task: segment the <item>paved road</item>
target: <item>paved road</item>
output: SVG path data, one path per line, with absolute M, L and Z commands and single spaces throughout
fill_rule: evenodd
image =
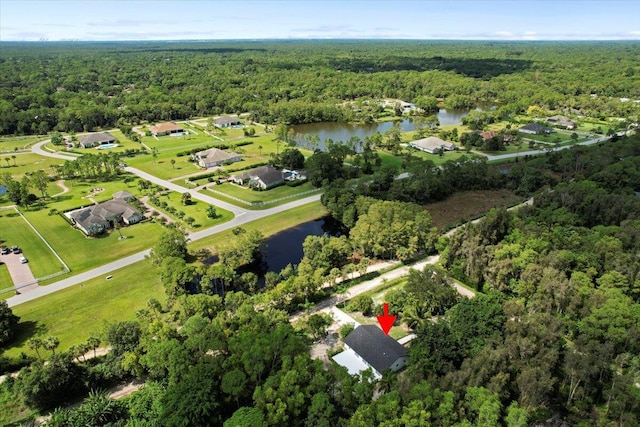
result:
M 545 153 L 549 151 L 557 151 L 570 148 L 576 145 L 592 145 L 601 142 L 605 142 L 611 139 L 607 136 L 601 136 L 597 138 L 575 144 L 562 146 L 557 146 L 545 149 L 532 150 L 515 153 L 504 154 L 496 155 L 487 155 L 482 153 L 478 153 L 486 156 L 489 161 L 499 160 L 512 158 L 521 157 L 528 155 L 536 155 Z

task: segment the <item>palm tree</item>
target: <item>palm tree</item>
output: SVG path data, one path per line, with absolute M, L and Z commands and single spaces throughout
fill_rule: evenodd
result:
M 176 161 L 175 159 L 171 159 L 170 162 L 172 166 L 173 169 L 175 169 L 175 165 Z
M 158 155 L 158 149 L 154 147 L 153 149 L 152 147 L 151 153 L 153 160 L 153 164 L 156 164 L 156 162 Z
M 262 156 L 262 149 L 263 149 L 262 145 L 259 145 L 258 147 L 259 151 L 259 155 Z
M 10 158 L 8 157 L 6 157 L 5 160 L 7 164 L 7 167 L 9 167 Z
M 99 337 L 94 336 L 90 336 L 87 341 L 87 344 L 89 348 L 93 349 L 94 353 L 94 359 L 96 356 L 96 350 L 100 345 L 101 341 Z
M 14 165 L 15 166 L 17 166 L 16 161 L 17 156 L 16 155 L 12 155 L 11 158 L 13 159 Z
M 47 336 L 43 341 L 43 347 L 48 350 L 52 351 L 52 355 L 55 355 L 55 350 L 59 345 L 59 339 L 55 336 Z
M 42 348 L 43 344 L 43 340 L 37 337 L 34 337 L 27 340 L 27 344 L 28 348 L 35 351 L 39 359 L 41 360 L 41 356 L 38 349 Z

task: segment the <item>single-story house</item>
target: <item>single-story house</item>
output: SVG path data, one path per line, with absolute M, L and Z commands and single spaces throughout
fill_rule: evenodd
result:
M 395 372 L 401 369 L 405 365 L 408 360 L 408 350 L 390 336 L 383 333 L 380 327 L 376 325 L 360 325 L 353 330 L 344 340 L 345 351 L 334 356 L 333 359 L 337 363 L 346 368 L 353 375 L 358 374 L 366 369 L 371 368 L 375 377 L 379 379 L 384 371 L 388 369 Z
M 547 122 L 552 125 L 563 128 L 571 130 L 575 128 L 576 126 L 576 122 L 564 116 L 560 115 L 554 115 L 556 116 L 549 117 L 547 118 Z
M 448 142 L 436 137 L 431 136 L 431 137 L 424 138 L 410 142 L 408 146 L 416 148 L 416 149 L 430 153 L 434 153 L 438 150 L 441 149 L 445 151 L 452 151 L 456 150 L 456 146 L 452 143 Z
M 78 142 L 81 148 L 90 148 L 99 145 L 114 143 L 116 142 L 116 138 L 112 136 L 109 132 L 100 132 L 96 133 L 92 133 L 85 135 L 80 136 Z
M 266 190 L 277 186 L 281 184 L 285 181 L 285 177 L 284 172 L 269 165 L 256 168 L 240 175 L 233 176 L 232 178 L 233 182 L 243 185 L 247 184 L 250 188 L 258 190 Z
M 220 149 L 214 148 L 198 152 L 193 155 L 193 159 L 197 162 L 200 167 L 205 168 L 213 167 L 235 162 L 241 161 L 242 159 L 241 155 L 233 152 L 226 152 Z
M 519 132 L 529 134 L 535 134 L 539 135 L 544 134 L 550 134 L 553 130 L 552 128 L 544 126 L 538 123 L 530 123 L 518 129 Z
M 69 212 L 65 214 L 74 224 L 87 235 L 97 235 L 118 224 L 122 223 L 128 225 L 134 224 L 143 220 L 143 215 L 126 202 L 134 198 L 132 194 L 125 191 L 122 191 L 115 194 L 113 200 L 106 201 L 89 207 Z
M 215 124 L 217 127 L 224 128 L 234 126 L 242 125 L 242 121 L 238 118 L 234 118 L 229 116 L 224 116 L 215 119 Z
M 480 136 L 482 137 L 484 141 L 487 141 L 495 137 L 500 135 L 500 132 L 494 131 L 482 131 L 484 132 L 480 132 Z M 511 135 L 505 133 L 503 134 L 502 135 L 502 139 L 504 142 L 508 142 L 512 139 Z
M 180 126 L 175 123 L 171 122 L 165 122 L 149 127 L 150 132 L 155 136 L 159 136 L 170 135 L 174 134 L 178 135 L 183 133 L 184 129 Z

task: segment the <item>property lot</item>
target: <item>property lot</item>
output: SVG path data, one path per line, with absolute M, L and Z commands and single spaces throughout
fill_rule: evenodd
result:
M 277 203 L 268 203 L 283 198 L 288 198 L 282 201 L 284 203 L 292 201 L 296 199 L 308 196 L 307 192 L 314 189 L 310 183 L 303 184 L 296 187 L 292 187 L 284 185 L 265 191 L 257 191 L 231 183 L 224 183 L 220 185 L 211 185 L 208 190 L 206 189 L 201 192 L 208 194 L 214 197 L 219 197 L 229 202 L 245 208 L 247 208 L 247 205 L 231 198 L 232 197 L 251 203 L 261 202 L 270 204 L 264 207 L 274 207 Z M 230 196 L 229 198 L 221 197 L 221 193 Z M 214 192 L 209 190 L 216 190 Z
M 36 278 L 42 277 L 59 272 L 65 268 L 45 243 L 33 230 L 23 217 L 18 214 L 15 209 L 4 209 L 0 211 L 0 239 L 3 240 L 2 244 L 9 246 L 18 245 L 22 250 L 23 254 L 12 254 L 11 257 L 16 257 L 16 263 L 20 256 L 26 257 L 29 262 L 27 266 Z M 3 255 L 2 259 L 3 261 L 10 255 Z

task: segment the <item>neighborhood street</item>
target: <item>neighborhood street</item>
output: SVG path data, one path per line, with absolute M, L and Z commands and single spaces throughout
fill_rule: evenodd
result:
M 542 149 L 525 151 L 517 153 L 513 153 L 496 155 L 489 155 L 482 153 L 478 153 L 487 157 L 488 161 L 500 160 L 519 157 L 523 157 L 527 155 L 536 155 L 545 153 L 551 151 L 557 151 L 570 148 L 576 145 L 592 145 L 601 142 L 605 142 L 611 139 L 607 136 L 600 136 L 600 137 L 574 144 L 568 145 L 558 146 Z

